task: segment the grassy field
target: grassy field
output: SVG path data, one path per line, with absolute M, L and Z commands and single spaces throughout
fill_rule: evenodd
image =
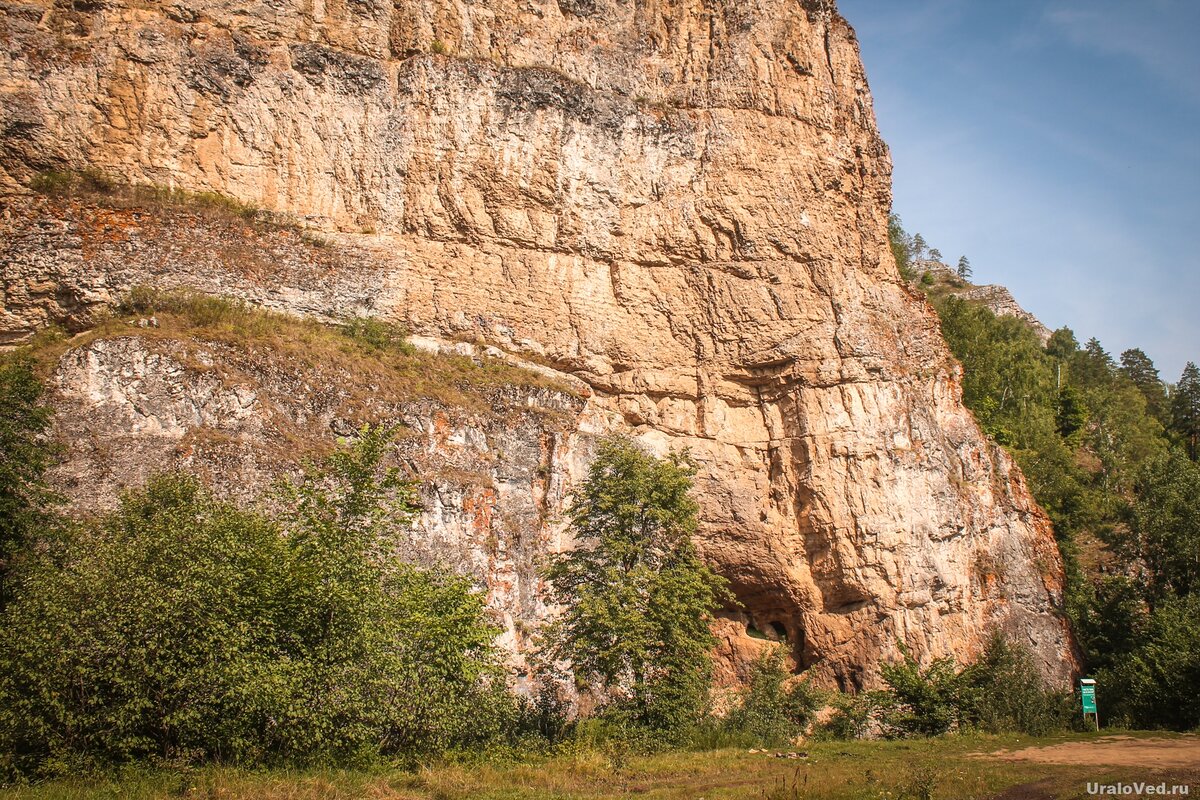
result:
M 179 773 L 132 774 L 111 781 L 63 781 L 0 791 L 0 800 L 91 800 L 101 798 L 211 798 L 281 800 L 328 800 L 358 798 L 381 800 L 457 800 L 471 798 L 499 800 L 544 800 L 574 798 L 651 798 L 797 800 L 804 798 L 833 798 L 849 800 L 914 800 L 992 798 L 1015 800 L 1087 797 L 1086 783 L 1144 782 L 1193 785 L 1200 793 L 1200 765 L 1165 768 L 1004 761 L 988 754 L 1034 746 L 1097 741 L 1095 734 L 1076 734 L 1037 739 L 1014 736 L 954 736 L 931 740 L 876 742 L 818 742 L 797 748 L 806 758 L 779 758 L 775 752 L 757 753 L 731 749 L 705 752 L 678 752 L 642 757 L 626 757 L 618 752 L 589 751 L 526 762 L 484 761 L 430 765 L 413 771 L 370 771 L 254 772 L 208 769 Z M 1131 744 L 1149 734 L 1132 734 Z

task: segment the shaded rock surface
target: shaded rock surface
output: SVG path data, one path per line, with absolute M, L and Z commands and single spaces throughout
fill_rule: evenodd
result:
M 1033 647 L 1047 674 L 1064 681 L 1075 663 L 1059 606 L 1063 572 L 1049 526 L 1008 456 L 987 441 L 960 402 L 959 374 L 927 305 L 900 283 L 886 243 L 891 161 L 878 134 L 853 32 L 829 2 L 785 0 L 618 3 L 612 0 L 397 3 L 197 0 L 148 5 L 116 0 L 72 7 L 36 2 L 0 6 L 0 183 L 15 192 L 40 170 L 89 167 L 129 181 L 224 193 L 328 232 L 329 243 L 314 248 L 290 232 L 243 229 L 186 215 L 10 196 L 0 217 L 5 301 L 0 333 L 12 342 L 51 320 L 71 324 L 133 283 L 188 285 L 327 319 L 367 313 L 397 319 L 433 342 L 475 341 L 525 357 L 586 385 L 603 427 L 630 431 L 654 450 L 688 446 L 700 462 L 701 551 L 734 584 L 746 625 L 784 630 L 800 666 L 844 688 L 871 685 L 900 637 L 920 656 L 974 657 L 991 626 L 1005 628 Z M 102 414 L 90 417 L 85 392 L 76 424 L 104 426 Z M 129 418 L 114 417 L 108 429 L 129 430 Z M 576 474 L 549 464 L 556 481 Z M 430 523 L 431 540 L 452 528 Z M 219 407 L 236 418 L 239 399 Z

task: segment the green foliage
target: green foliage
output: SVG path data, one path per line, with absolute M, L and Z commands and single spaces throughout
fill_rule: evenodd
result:
M 922 668 L 901 642 L 902 663 L 882 665 L 881 670 L 888 689 L 879 695 L 879 717 L 885 734 L 892 736 L 934 736 L 960 729 L 977 728 L 993 733 L 1018 732 L 1036 736 L 1068 728 L 1073 720 L 1073 703 L 1070 693 L 1047 689 L 1028 649 L 1011 641 L 999 632 L 994 632 L 979 659 L 960 671 L 951 659 L 938 657 Z
M 1076 387 L 1068 384 L 1061 387 L 1058 396 L 1058 405 L 1056 413 L 1056 424 L 1059 435 L 1067 442 L 1076 442 L 1087 424 L 1088 420 L 1087 410 L 1080 392 Z
M 1182 444 L 1193 461 L 1200 460 L 1200 370 L 1195 363 L 1189 361 L 1172 393 L 1170 407 L 1171 411 L 1170 428 L 1173 435 Z
M 881 674 L 887 686 L 887 701 L 883 717 L 884 728 L 890 735 L 907 736 L 916 735 L 933 736 L 945 733 L 958 727 L 965 715 L 961 681 L 953 660 L 948 658 L 933 659 L 927 667 L 922 668 L 902 641 L 899 646 L 903 659 L 900 663 L 881 665 Z
M 551 602 L 564 606 L 564 614 L 545 632 L 545 656 L 551 661 L 570 661 L 578 684 L 595 687 L 610 700 L 609 713 L 652 728 L 679 734 L 698 722 L 706 705 L 710 679 L 710 650 L 715 641 L 709 627 L 712 614 L 726 597 L 725 582 L 700 561 L 690 537 L 696 528 L 697 506 L 689 495 L 695 468 L 685 455 L 673 454 L 667 459 L 654 458 L 623 437 L 604 439 L 570 513 L 570 526 L 578 547 L 552 560 L 546 572 Z
M 1127 576 L 1105 576 L 1086 586 L 1083 590 L 1075 620 L 1075 631 L 1086 662 L 1092 670 L 1103 670 L 1134 650 L 1143 638 L 1147 623 L 1147 610 L 1141 594 L 1141 587 Z
M 1120 358 L 1120 370 L 1143 394 L 1148 412 L 1164 425 L 1168 422 L 1166 389 L 1153 362 L 1145 352 L 1138 348 L 1124 350 Z
M 931 287 L 934 283 L 934 277 L 930 271 L 926 270 L 922 274 L 920 282 L 923 287 Z
M 991 733 L 1015 732 L 1037 736 L 1068 729 L 1074 720 L 1074 704 L 1071 692 L 1047 689 L 1029 649 L 994 631 L 979 659 L 959 675 L 961 715 L 965 723 Z
M 1098 702 L 1102 713 L 1107 713 L 1113 722 L 1135 727 L 1165 727 L 1180 730 L 1195 730 L 1200 724 L 1200 694 L 1195 690 L 1200 684 L 1200 596 L 1193 594 L 1186 597 L 1169 599 L 1156 606 L 1137 637 L 1135 649 L 1114 659 L 1112 665 L 1097 672 Z
M 365 428 L 356 440 L 281 489 L 284 511 L 271 517 L 213 499 L 193 478 L 167 474 L 125 497 L 116 512 L 47 541 L 19 567 L 17 596 L 5 612 L 0 637 L 0 746 L 5 772 L 31 774 L 75 771 L 134 761 L 189 763 L 211 760 L 245 764 L 323 762 L 356 763 L 383 755 L 410 757 L 494 737 L 514 716 L 492 645 L 497 630 L 485 621 L 482 599 L 463 578 L 408 566 L 397 559 L 397 534 L 413 512 L 411 489 L 394 470 L 381 467 L 390 432 Z
M 94 527 L 71 532 L 22 565 L 19 597 L 8 607 L 0 634 L 0 750 L 12 754 L 5 771 L 61 773 L 86 770 L 102 764 L 149 758 L 171 760 L 210 756 L 236 761 L 259 758 L 261 731 L 268 723 L 263 706 L 278 695 L 273 665 L 280 657 L 272 633 L 290 593 L 283 542 L 268 521 L 211 500 L 190 477 L 165 476 L 123 500 L 120 509 Z
M 962 255 L 957 263 L 956 272 L 959 278 L 963 280 L 970 280 L 972 276 L 972 268 L 969 260 L 966 255 Z
M 36 532 L 50 522 L 48 512 L 57 500 L 45 484 L 45 473 L 52 463 L 56 450 L 46 439 L 51 417 L 50 409 L 39 403 L 44 388 L 34 371 L 32 360 L 25 354 L 20 353 L 0 358 L 0 608 L 10 595 L 7 576 L 11 565 L 29 545 Z
M 737 705 L 732 709 L 725 721 L 726 728 L 731 731 L 744 733 L 761 746 L 774 746 L 786 744 L 805 732 L 815 711 L 822 705 L 823 694 L 806 681 L 787 682 L 793 676 L 787 666 L 787 656 L 784 648 L 776 646 L 763 653 L 753 665 L 749 681 L 740 694 Z
M 882 704 L 886 697 L 882 692 L 866 692 L 857 694 L 835 694 L 831 701 L 832 713 L 818 729 L 817 734 L 820 738 L 840 740 L 849 740 L 863 738 L 869 733 Z
M 416 350 L 407 340 L 407 331 L 397 325 L 372 317 L 358 317 L 345 322 L 341 327 L 343 333 L 372 350 L 394 350 L 406 354 L 412 354 Z
M 1153 606 L 1170 597 L 1183 597 L 1200 591 L 1200 467 L 1177 450 L 1146 462 L 1139 472 L 1134 487 L 1135 499 L 1131 505 L 1128 529 L 1112 536 L 1115 547 L 1126 560 L 1141 567 L 1143 597 Z
M 903 227 L 902 221 L 898 215 L 891 213 L 888 218 L 888 231 L 889 245 L 900 276 L 906 280 L 911 280 L 914 276 L 912 262 L 915 257 L 912 238 L 907 234 Z

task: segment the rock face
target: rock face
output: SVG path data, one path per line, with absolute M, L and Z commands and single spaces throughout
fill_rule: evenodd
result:
M 1040 339 L 1044 346 L 1053 332 L 1034 315 L 1022 307 L 1016 300 L 1008 288 L 1001 285 L 975 285 L 957 278 L 956 272 L 950 266 L 935 260 L 918 260 L 913 263 L 913 272 L 918 275 L 928 272 L 938 281 L 947 293 L 984 306 L 997 316 L 1012 316 L 1024 321 Z
M 36 0 L 0 5 L 0 180 L 14 192 L 40 170 L 92 168 L 131 182 L 224 193 L 327 231 L 325 247 L 303 247 L 291 233 L 248 235 L 249 248 L 193 219 L 163 224 L 155 212 L 10 198 L 3 218 L 4 334 L 11 342 L 52 318 L 73 321 L 133 283 L 187 284 L 325 318 L 367 313 L 399 319 L 431 341 L 474 340 L 533 359 L 588 386 L 596 429 L 625 429 L 656 450 L 688 446 L 700 462 L 701 551 L 730 581 L 744 608 L 728 620 L 786 634 L 800 666 L 843 688 L 870 685 L 901 638 L 920 656 L 973 657 L 991 626 L 1007 629 L 1034 648 L 1047 674 L 1064 681 L 1075 664 L 1059 605 L 1063 572 L 1049 526 L 1010 460 L 984 437 L 960 401 L 959 376 L 928 306 L 900 283 L 886 241 L 891 162 L 878 134 L 853 32 L 828 0 L 625 2 L 614 0 L 499 0 L 488 2 L 182 0 L 149 5 L 122 0 L 62 6 Z
M 300 456 L 318 456 L 335 435 L 353 436 L 362 418 L 403 426 L 391 460 L 424 479 L 419 490 L 422 509 L 407 540 L 396 544 L 406 559 L 428 565 L 438 564 L 474 576 L 486 593 L 519 678 L 527 675 L 523 657 L 538 620 L 546 616 L 539 575 L 541 555 L 563 548 L 561 519 L 571 485 L 585 476 L 594 438 L 586 431 L 605 422 L 585 397 L 516 373 L 504 385 L 453 391 L 453 399 L 390 386 L 370 358 L 311 361 L 300 348 L 286 350 L 137 330 L 93 339 L 67 350 L 51 380 L 58 438 L 66 443 L 68 456 L 52 476 L 83 512 L 110 508 L 119 489 L 140 486 L 151 473 L 173 468 L 196 472 L 225 495 L 244 502 L 270 502 L 272 483 L 294 472 Z
M 1039 338 L 1044 346 L 1053 333 L 1036 316 L 1022 307 L 1015 299 L 1008 288 L 998 285 L 973 286 L 957 295 L 964 299 L 981 303 L 998 316 L 1013 316 L 1026 322 Z

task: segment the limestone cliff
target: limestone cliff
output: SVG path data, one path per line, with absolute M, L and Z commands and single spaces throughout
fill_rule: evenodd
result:
M 5 0 L 0 7 L 0 180 L 11 192 L 3 217 L 4 337 L 14 341 L 50 319 L 77 323 L 133 283 L 189 285 L 327 319 L 365 313 L 399 319 L 431 344 L 473 340 L 529 359 L 585 385 L 589 432 L 628 429 L 652 448 L 689 447 L 700 462 L 701 550 L 730 580 L 745 609 L 729 619 L 787 633 L 800 665 L 846 687 L 867 685 L 901 637 L 921 656 L 973 656 L 989 626 L 1006 627 L 1034 647 L 1047 673 L 1063 680 L 1073 665 L 1068 631 L 1057 609 L 1063 571 L 1048 524 L 1007 456 L 986 440 L 960 401 L 959 376 L 930 309 L 898 279 L 886 241 L 891 162 L 878 134 L 853 32 L 828 0 L 496 0 L 488 3 L 355 0 L 106 0 L 66 5 Z M 293 233 L 235 235 L 186 217 L 163 222 L 152 210 L 35 200 L 17 195 L 37 172 L 91 168 L 129 182 L 224 193 L 327 233 L 323 247 L 301 246 Z M 129 424 L 94 412 L 121 392 L 72 389 L 93 380 L 67 354 L 58 374 L 63 390 L 80 400 L 75 426 Z M 568 481 L 570 471 L 547 461 L 550 480 Z M 112 368 L 110 383 L 131 380 L 129 369 Z M 538 541 L 557 547 L 543 518 Z M 730 628 L 730 648 L 749 639 Z M 517 498 L 497 499 L 496 518 Z
M 977 285 L 959 278 L 951 267 L 939 261 L 926 259 L 917 261 L 912 264 L 914 276 L 913 283 L 923 289 L 935 291 L 939 294 L 952 295 L 983 306 L 997 316 L 1010 316 L 1021 320 L 1027 324 L 1045 346 L 1053 332 L 1033 314 L 1020 305 L 1007 287 L 995 284 Z M 929 275 L 929 284 L 923 284 L 925 274 Z

